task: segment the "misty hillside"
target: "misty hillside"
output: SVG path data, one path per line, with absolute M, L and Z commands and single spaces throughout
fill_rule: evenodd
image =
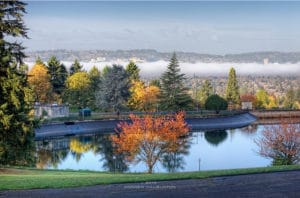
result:
M 69 61 L 73 61 L 76 59 L 87 62 L 92 60 L 99 61 L 103 61 L 128 60 L 133 58 L 139 60 L 139 61 L 152 62 L 160 60 L 168 61 L 170 59 L 172 52 L 168 53 L 164 52 L 159 52 L 155 50 L 147 49 L 142 49 L 138 50 L 118 50 L 114 51 L 106 50 L 86 50 L 82 51 L 66 50 L 57 50 L 35 51 L 27 52 L 27 57 L 26 61 L 32 62 L 39 56 L 42 60 L 46 61 L 52 56 L 56 56 L 60 60 Z M 300 52 L 256 52 L 237 54 L 217 55 L 203 54 L 188 52 L 176 52 L 179 60 L 182 62 L 197 63 L 195 62 L 212 63 L 222 63 L 226 62 L 243 63 L 286 63 L 296 63 L 300 62 Z

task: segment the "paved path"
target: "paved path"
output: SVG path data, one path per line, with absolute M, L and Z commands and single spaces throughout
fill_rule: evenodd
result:
M 57 124 L 42 125 L 41 127 L 35 130 L 36 139 L 41 139 L 69 135 L 76 135 L 92 133 L 109 133 L 113 132 L 120 120 L 105 120 L 101 121 L 76 122 L 73 125 Z M 224 117 L 210 118 L 190 118 L 186 119 L 187 124 L 191 127 L 192 130 L 216 130 L 223 129 L 238 128 L 246 126 L 256 121 L 256 117 L 249 113 L 244 113 L 236 115 Z
M 75 198 L 84 197 L 119 198 L 140 197 L 144 198 L 177 197 L 187 197 L 196 198 L 203 197 L 207 198 L 212 197 L 239 197 L 237 198 L 246 197 L 256 198 L 265 197 L 275 198 L 290 197 L 300 198 L 300 171 L 287 171 L 289 172 L 284 172 L 244 175 L 220 177 L 196 180 L 186 180 L 170 181 L 126 184 L 119 184 L 75 188 L 59 189 L 45 189 L 33 190 L 11 191 L 0 191 L 0 198 L 8 197 L 33 198 L 37 197 L 50 198 L 65 198 L 70 197 Z

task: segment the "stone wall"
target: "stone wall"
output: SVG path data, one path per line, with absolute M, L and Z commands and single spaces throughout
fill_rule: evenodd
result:
M 36 105 L 34 106 L 35 114 L 36 117 L 44 117 L 51 118 L 64 117 L 68 117 L 69 115 L 69 106 L 67 105 L 60 105 L 52 104 L 49 104 L 45 105 Z

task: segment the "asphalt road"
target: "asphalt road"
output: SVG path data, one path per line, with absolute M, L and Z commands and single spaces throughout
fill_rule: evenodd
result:
M 207 198 L 214 197 L 240 197 L 252 197 L 256 198 L 265 197 L 275 198 L 290 197 L 300 198 L 300 171 L 289 171 L 287 172 L 283 172 L 243 175 L 235 176 L 217 177 L 205 179 L 193 180 L 185 180 L 141 183 L 105 185 L 76 188 L 56 189 L 21 190 L 17 191 L 0 191 L 0 197 L 18 197 L 27 198 L 31 197 L 52 198 L 65 198 L 70 197 L 75 198 L 84 197 L 119 198 L 140 197 L 144 198 L 177 197 L 189 197 L 196 198 L 203 197 Z

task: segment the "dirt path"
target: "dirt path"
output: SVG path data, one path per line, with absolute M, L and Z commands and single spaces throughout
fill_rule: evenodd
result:
M 144 198 L 171 197 L 190 197 L 194 198 L 203 197 L 261 197 L 279 198 L 284 197 L 300 197 L 300 171 L 290 171 L 286 172 L 281 172 L 260 174 L 256 174 L 233 176 L 219 177 L 197 180 L 182 180 L 174 181 L 152 182 L 143 183 L 125 184 L 103 185 L 86 187 L 59 189 L 45 189 L 31 190 L 9 191 L 0 191 L 0 197 L 18 197 L 27 198 L 31 197 L 56 198 L 60 197 L 65 198 L 70 197 L 74 198 L 89 197 L 99 197 L 103 198 L 108 197 L 117 198 L 140 197 Z

